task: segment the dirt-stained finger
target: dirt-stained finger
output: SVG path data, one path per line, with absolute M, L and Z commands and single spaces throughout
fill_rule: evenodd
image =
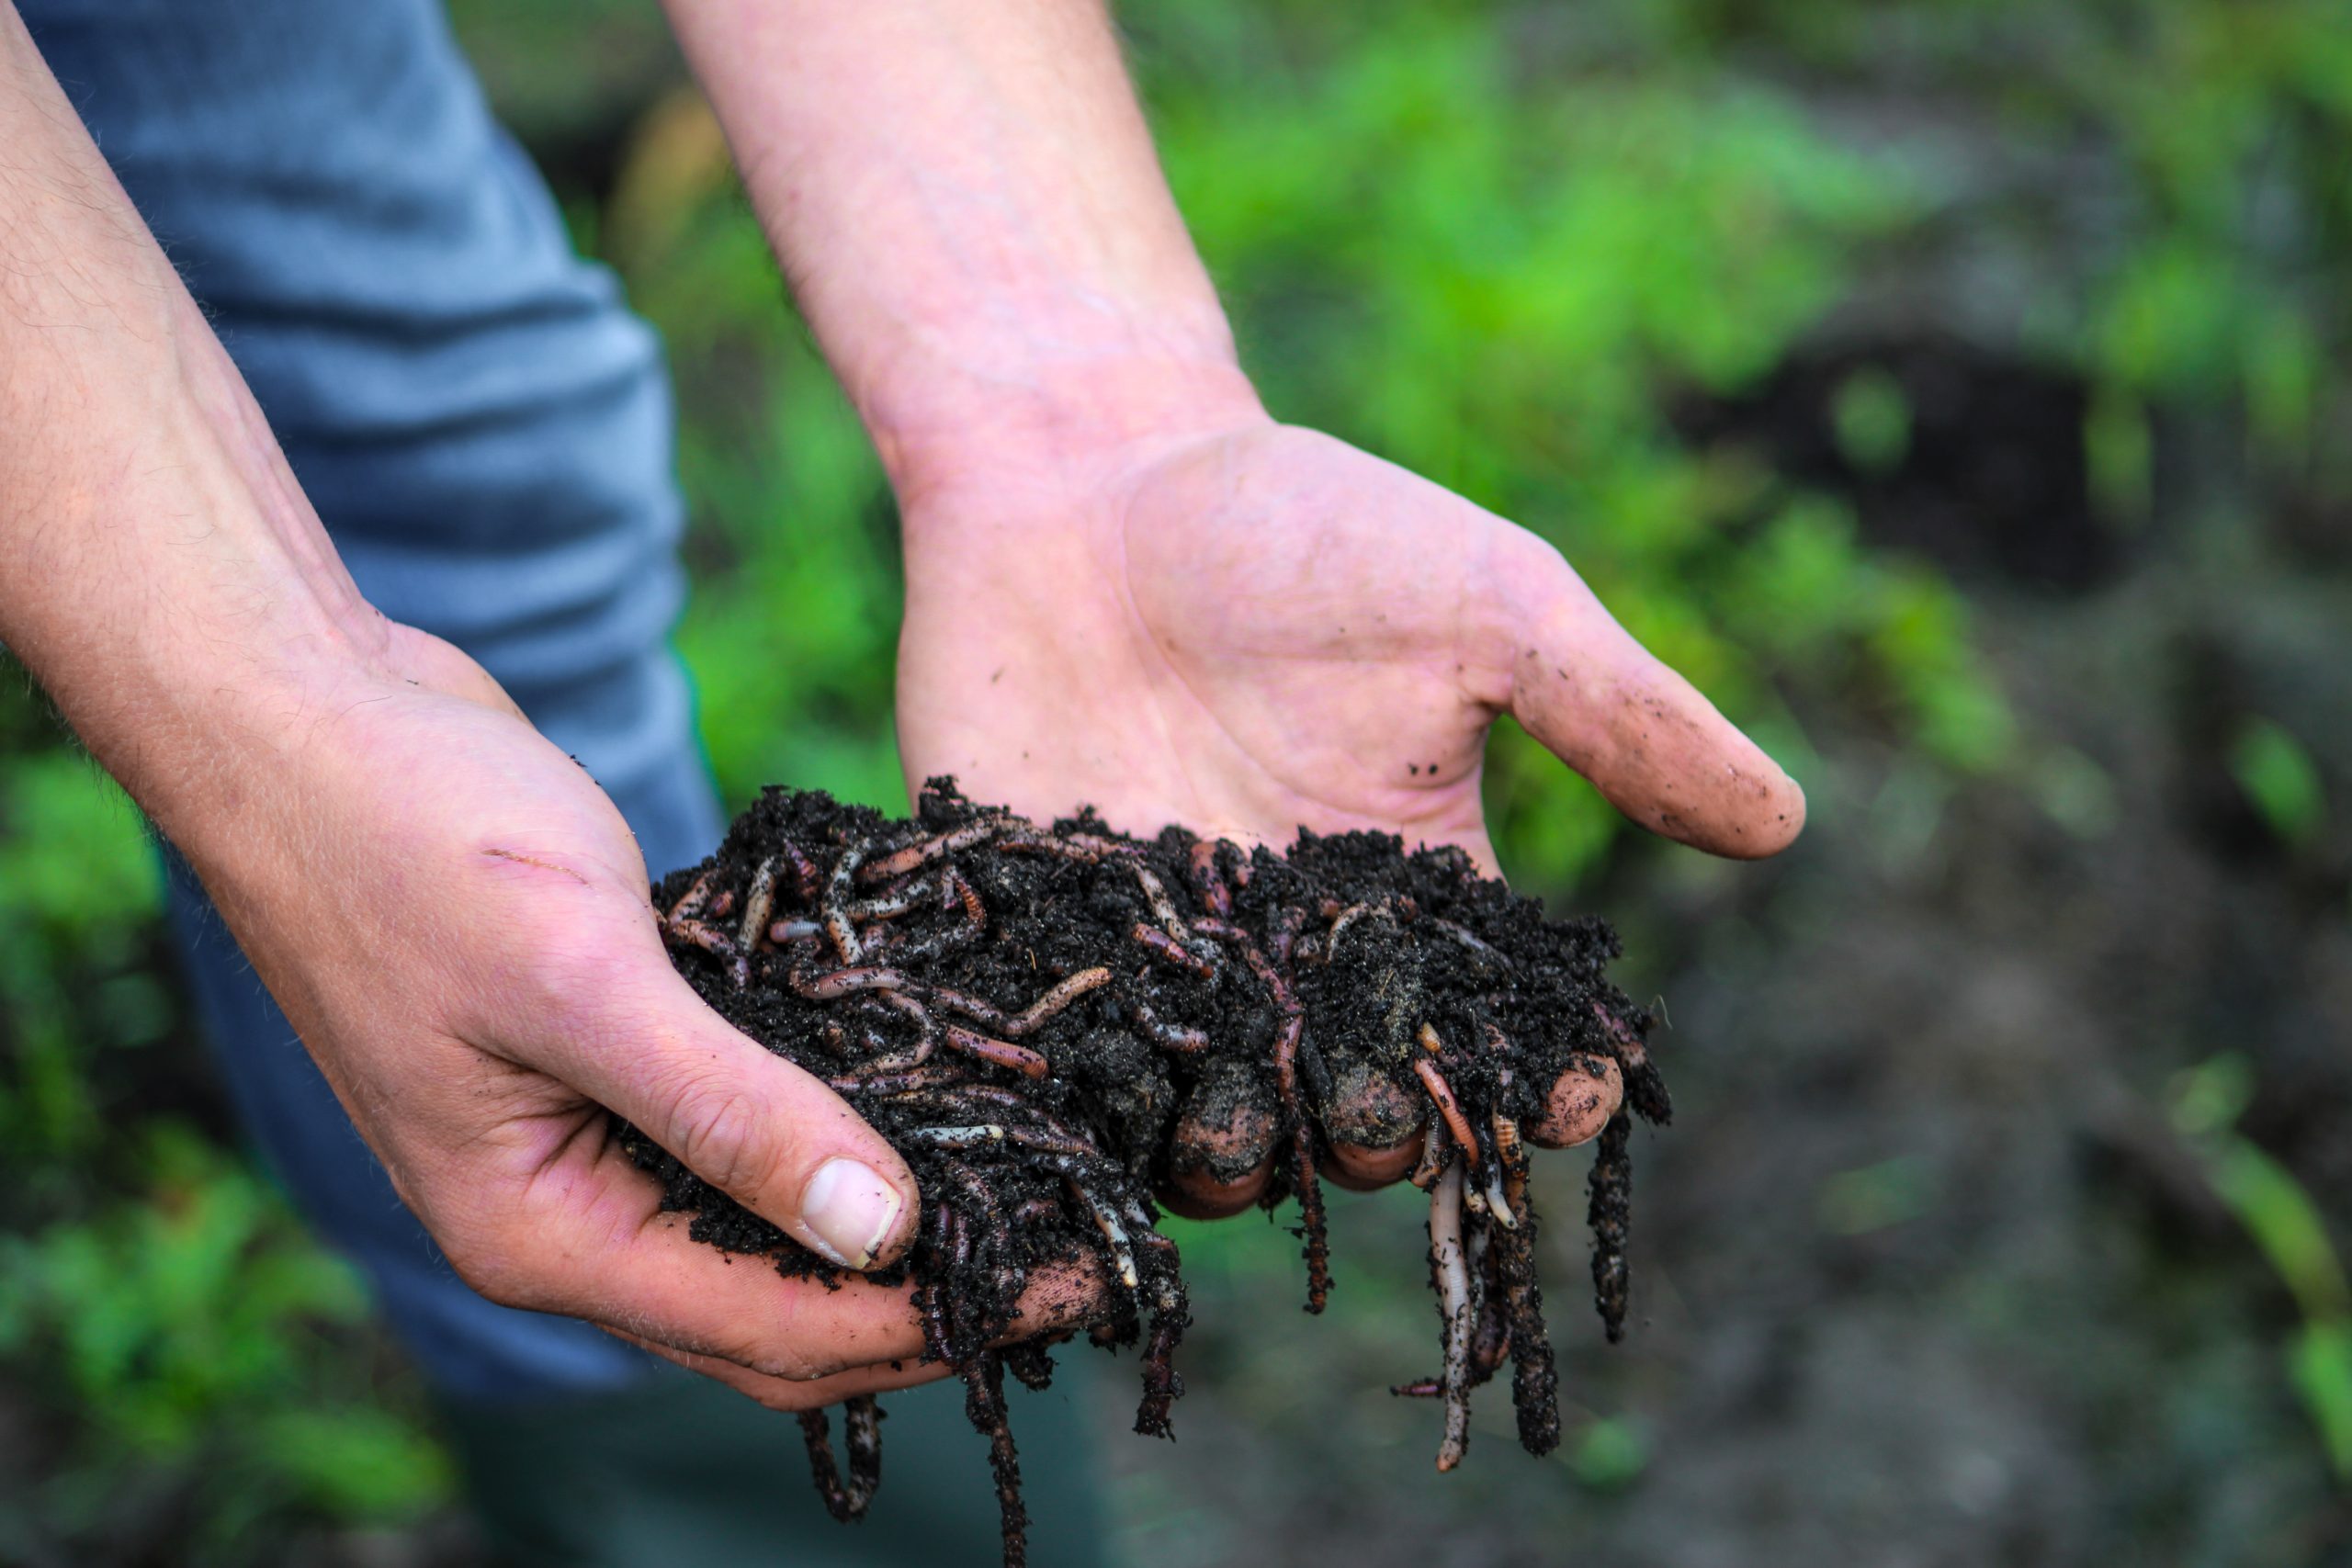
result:
M 521 1205 L 495 1232 L 474 1235 L 447 1222 L 437 1231 L 462 1277 L 493 1302 L 573 1316 L 659 1341 L 672 1349 L 726 1361 L 779 1382 L 806 1382 L 921 1357 L 926 1341 L 911 1292 L 856 1275 L 782 1277 L 764 1258 L 733 1258 L 691 1237 L 688 1221 L 662 1208 L 662 1191 L 612 1140 L 594 1146 L 582 1139 L 575 1157 L 552 1164 L 523 1192 Z M 1023 1295 L 1016 1338 L 1084 1324 L 1099 1315 L 1102 1283 L 1093 1264 L 1039 1269 Z
M 1777 853 L 1796 838 L 1806 818 L 1804 792 L 1783 770 L 1718 712 L 1686 679 L 1646 651 L 1612 617 L 1555 550 L 1532 536 L 1507 555 L 1512 593 L 1523 606 L 1520 650 L 1513 665 L 1509 710 L 1546 748 L 1591 782 L 1626 816 L 1652 831 L 1719 855 L 1747 860 Z
M 1351 1190 L 1368 1190 L 1393 1183 L 1407 1175 L 1420 1157 L 1427 1100 L 1408 1093 L 1385 1073 L 1367 1061 L 1340 1064 L 1333 1072 L 1329 1095 L 1321 1111 L 1329 1147 L 1321 1168 L 1333 1183 Z
M 797 1381 L 764 1375 L 729 1360 L 681 1349 L 605 1325 L 605 1331 L 696 1373 L 708 1377 L 775 1411 L 798 1411 L 821 1408 L 860 1394 L 886 1393 L 918 1385 L 953 1375 L 944 1363 L 923 1363 L 912 1360 L 862 1369 L 812 1381 Z
M 955 1374 L 945 1363 L 922 1360 L 920 1348 L 900 1358 L 811 1379 L 782 1377 L 758 1371 L 737 1361 L 670 1344 L 603 1323 L 605 1331 L 697 1373 L 707 1376 L 774 1410 L 797 1411 L 821 1408 L 854 1396 L 910 1388 Z M 998 1343 L 1007 1345 L 1036 1338 L 1065 1339 L 1069 1331 L 1102 1315 L 1107 1280 L 1100 1267 L 1091 1264 L 1053 1269 L 1040 1275 L 1024 1292 L 1013 1329 Z
M 1382 1148 L 1333 1142 L 1318 1167 L 1331 1184 L 1351 1191 L 1373 1191 L 1402 1180 L 1419 1162 L 1423 1148 L 1424 1130 L 1416 1128 L 1402 1144 Z
M 1623 1100 L 1622 1075 L 1616 1062 L 1601 1055 L 1578 1055 L 1554 1083 L 1542 1114 L 1524 1129 L 1530 1140 L 1541 1145 L 1554 1149 L 1574 1146 L 1597 1137 L 1618 1110 Z
M 1244 1064 L 1229 1059 L 1212 1065 L 1180 1112 L 1171 1135 L 1163 1200 L 1172 1211 L 1189 1219 L 1216 1219 L 1235 1214 L 1255 1204 L 1268 1188 L 1278 1150 L 1280 1123 L 1276 1107 Z

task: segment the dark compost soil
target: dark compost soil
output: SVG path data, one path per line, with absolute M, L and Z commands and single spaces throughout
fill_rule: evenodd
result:
M 1440 1469 L 1457 1463 L 1467 1439 L 1468 1392 L 1510 1361 L 1521 1442 L 1539 1454 L 1558 1442 L 1555 1383 L 1535 1271 L 1526 1144 L 1561 1141 L 1563 1105 L 1611 1105 L 1589 1185 L 1596 1304 L 1613 1340 L 1624 1316 L 1629 1112 L 1665 1122 L 1668 1095 L 1641 1043 L 1650 1019 L 1603 978 L 1617 941 L 1601 920 L 1554 921 L 1451 849 L 1408 852 L 1392 836 L 1306 834 L 1285 854 L 1200 840 L 1173 826 L 1148 841 L 1114 835 L 1089 814 L 1045 827 L 965 801 L 948 780 L 933 780 L 909 822 L 813 793 L 771 789 L 736 822 L 715 857 L 662 879 L 654 900 L 675 962 L 707 1001 L 748 1035 L 829 1082 L 906 1156 L 924 1199 L 919 1241 L 879 1281 L 913 1283 L 930 1358 L 963 1376 L 971 1420 L 990 1440 L 1010 1563 L 1023 1553 L 1018 1466 L 1001 1394 L 1004 1372 L 1040 1386 L 1052 1373 L 1045 1342 L 1006 1343 L 1026 1280 L 1050 1265 L 1097 1267 L 1107 1283 L 1097 1345 L 1146 1344 L 1138 1432 L 1164 1436 L 1181 1383 L 1171 1359 L 1189 1317 L 1175 1245 L 1156 1232 L 1155 1191 L 1211 1189 L 1270 1172 L 1265 1206 L 1298 1200 L 1312 1312 L 1329 1289 L 1317 1171 L 1336 1132 L 1356 1148 L 1420 1151 L 1412 1179 L 1430 1193 L 1430 1265 L 1442 1318 L 1440 1372 L 1396 1392 L 1436 1398 L 1446 1411 Z M 772 1258 L 786 1275 L 834 1276 L 832 1266 L 702 1181 L 652 1141 L 625 1128 L 625 1143 L 707 1244 Z M 847 1402 L 847 1475 L 836 1462 L 821 1412 L 802 1416 L 820 1491 L 838 1517 L 861 1515 L 879 1477 L 878 1416 L 870 1398 Z

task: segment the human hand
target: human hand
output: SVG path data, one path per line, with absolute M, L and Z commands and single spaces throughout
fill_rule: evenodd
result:
M 954 773 L 971 795 L 1041 818 L 1092 803 L 1115 828 L 1149 834 L 1168 820 L 1245 843 L 1362 828 L 1465 848 L 1490 875 L 1497 866 L 1481 810 L 1480 772 L 1487 728 L 1506 713 L 1643 826 L 1716 853 L 1747 857 L 1776 853 L 1803 826 L 1804 803 L 1796 784 L 1681 678 L 1634 643 L 1548 543 L 1423 479 L 1317 433 L 1280 426 L 1244 408 L 1222 422 L 1070 459 L 931 468 L 906 498 L 908 601 L 899 677 L 899 733 L 910 778 Z M 1561 1079 L 1544 1142 L 1578 1143 L 1600 1131 L 1623 1093 L 1614 1070 Z M 1413 1164 L 1419 1136 L 1385 1149 L 1335 1140 L 1329 1174 L 1358 1185 L 1395 1179 Z M 1232 1212 L 1255 1200 L 1263 1179 L 1180 1194 L 1197 1213 Z
M 1719 854 L 1758 858 L 1785 848 L 1804 824 L 1804 796 L 1794 783 L 1682 679 L 1634 643 L 1548 543 L 1419 478 L 1317 433 L 1256 421 L 1026 475 L 1000 471 L 922 493 L 908 508 L 908 614 L 899 654 L 899 722 L 910 778 L 955 772 L 971 794 L 1041 817 L 1090 801 L 1117 828 L 1149 832 L 1170 819 L 1240 842 L 1285 842 L 1301 825 L 1322 833 L 1363 828 L 1467 849 L 1490 875 L 1497 867 L 1480 805 L 1481 761 L 1488 727 L 1507 713 L 1643 827 Z
M 908 598 L 899 668 L 899 735 L 910 781 L 952 772 L 973 795 L 1040 818 L 1091 802 L 1116 826 L 1149 833 L 1170 820 L 1248 842 L 1362 827 L 1462 846 L 1493 870 L 1477 788 L 1486 730 L 1508 712 L 1645 826 L 1724 853 L 1770 854 L 1799 830 L 1803 798 L 1782 773 L 1616 626 L 1550 546 L 1443 491 L 1325 437 L 1272 424 L 1242 376 L 1222 308 L 1159 170 L 1107 15 L 1094 0 L 981 9 L 923 0 L 839 6 L 797 0 L 669 0 L 798 302 L 892 474 L 905 525 Z
M 487 675 L 451 648 L 393 626 L 385 673 L 325 689 L 286 724 L 233 844 L 194 834 L 187 846 L 232 928 L 401 1192 L 468 1282 L 497 1303 L 580 1316 L 781 1408 L 808 1408 L 938 1376 L 944 1369 L 914 1365 L 924 1346 L 908 1292 L 850 1278 L 835 1288 L 694 1243 L 615 1138 L 605 1109 L 628 1119 L 709 1181 L 830 1259 L 854 1269 L 892 1258 L 911 1236 L 916 1188 L 899 1156 L 824 1085 L 725 1025 L 674 972 L 657 932 L 639 851 L 618 814 L 583 771 L 529 728 Z M 1038 1299 L 1039 1324 L 1055 1320 L 1051 1286 Z
M 224 349 L 89 140 L 13 7 L 0 6 L 0 641 L 44 687 L 81 739 L 187 857 L 402 1193 L 466 1278 L 495 1301 L 582 1315 L 781 1406 L 808 1406 L 938 1373 L 895 1367 L 922 1345 L 908 1294 L 852 1280 L 837 1292 L 694 1245 L 611 1138 L 608 1105 L 717 1185 L 810 1246 L 858 1264 L 903 1248 L 913 1190 L 903 1164 L 827 1089 L 718 1022 L 671 968 L 654 931 L 643 866 L 624 823 L 583 773 L 531 730 L 483 671 L 443 644 L 387 622 L 359 594 Z M 1066 1293 L 1045 1287 L 1027 1323 L 1048 1326 Z

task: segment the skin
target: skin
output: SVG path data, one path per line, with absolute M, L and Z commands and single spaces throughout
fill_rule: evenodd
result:
M 1163 1206 L 1184 1217 L 1201 1220 L 1225 1218 L 1252 1206 L 1271 1180 L 1281 1145 L 1279 1121 L 1271 1107 L 1243 1103 L 1231 1104 L 1223 1116 L 1180 1117 L 1171 1140 L 1170 1184 L 1160 1196 Z M 1220 1169 L 1239 1174 L 1219 1175 Z
M 715 104 L 798 299 L 885 459 L 904 517 L 908 595 L 898 708 L 909 777 L 956 772 L 972 795 L 1046 817 L 1091 800 L 1117 826 L 1151 830 L 1169 819 L 1246 841 L 1359 827 L 1463 844 L 1492 869 L 1477 784 L 1487 727 L 1507 712 L 1642 824 L 1716 853 L 1772 853 L 1802 825 L 1802 795 L 1770 761 L 1618 627 L 1550 546 L 1434 486 L 1323 435 L 1274 423 L 1238 367 L 1222 313 L 1161 178 L 1108 27 L 1092 0 L 978 8 L 937 0 L 673 0 L 672 18 Z M 230 362 L 99 157 L 9 7 L 0 9 L 0 634 L 104 764 L 184 852 L 400 1190 L 469 1281 L 496 1302 L 581 1315 L 785 1409 L 936 1375 L 902 1364 L 921 1343 L 903 1292 L 797 1286 L 695 1245 L 605 1133 L 608 1106 L 791 1235 L 856 1261 L 890 1259 L 908 1241 L 915 1193 L 902 1162 L 829 1089 L 725 1027 L 671 971 L 645 904 L 646 870 L 617 812 L 462 652 L 377 614 L 352 584 Z M 809 1204 L 812 1179 L 837 1159 L 872 1172 L 871 1231 Z M 1041 1326 L 1083 1314 L 1085 1280 L 1041 1285 L 1032 1303 Z
M 1588 1071 L 1564 1073 L 1554 1084 L 1541 1117 L 1525 1128 L 1529 1139 L 1542 1146 L 1560 1149 L 1596 1139 L 1622 1103 L 1622 1073 L 1615 1061 L 1594 1057 Z

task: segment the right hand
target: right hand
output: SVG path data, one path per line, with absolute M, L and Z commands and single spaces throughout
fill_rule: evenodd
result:
M 1245 392 L 1221 383 L 1192 407 L 1146 400 L 1123 417 L 1114 390 L 1091 406 L 1100 423 L 1012 441 L 982 425 L 901 449 L 908 598 L 899 676 L 899 729 L 910 780 L 952 773 L 969 795 L 1043 820 L 1090 804 L 1115 829 L 1148 836 L 1170 820 L 1245 845 L 1362 829 L 1463 849 L 1487 875 L 1498 874 L 1480 788 L 1489 728 L 1507 714 L 1638 823 L 1710 852 L 1744 858 L 1778 852 L 1802 828 L 1800 788 L 1683 679 L 1638 645 L 1549 543 L 1439 486 L 1317 432 L 1276 425 Z M 1213 1218 L 1247 1209 L 1271 1189 L 1283 1140 L 1275 1111 L 1247 1097 L 1205 1096 L 1217 1124 L 1180 1117 L 1165 1201 L 1187 1216 Z M 1402 1179 L 1419 1158 L 1428 1100 L 1378 1073 L 1352 1077 L 1318 1112 L 1322 1170 L 1335 1184 L 1365 1189 Z M 1530 1141 L 1557 1148 L 1598 1136 L 1622 1101 L 1621 1070 L 1599 1058 L 1555 1079 Z
M 704 1179 L 820 1253 L 854 1269 L 892 1260 L 910 1241 L 920 1200 L 899 1156 L 823 1084 L 729 1028 L 677 976 L 657 933 L 639 852 L 617 811 L 581 768 L 532 729 L 490 676 L 451 647 L 395 626 L 379 669 L 316 694 L 267 746 L 224 745 L 235 831 L 183 842 L 229 923 L 401 1192 L 468 1283 L 498 1303 L 582 1317 L 781 1408 L 807 1408 L 934 1378 L 908 1292 L 853 1280 L 837 1289 L 696 1243 L 615 1140 L 605 1108 L 627 1118 Z M 1032 1301 L 1036 1329 L 1078 1316 L 1083 1302 Z

